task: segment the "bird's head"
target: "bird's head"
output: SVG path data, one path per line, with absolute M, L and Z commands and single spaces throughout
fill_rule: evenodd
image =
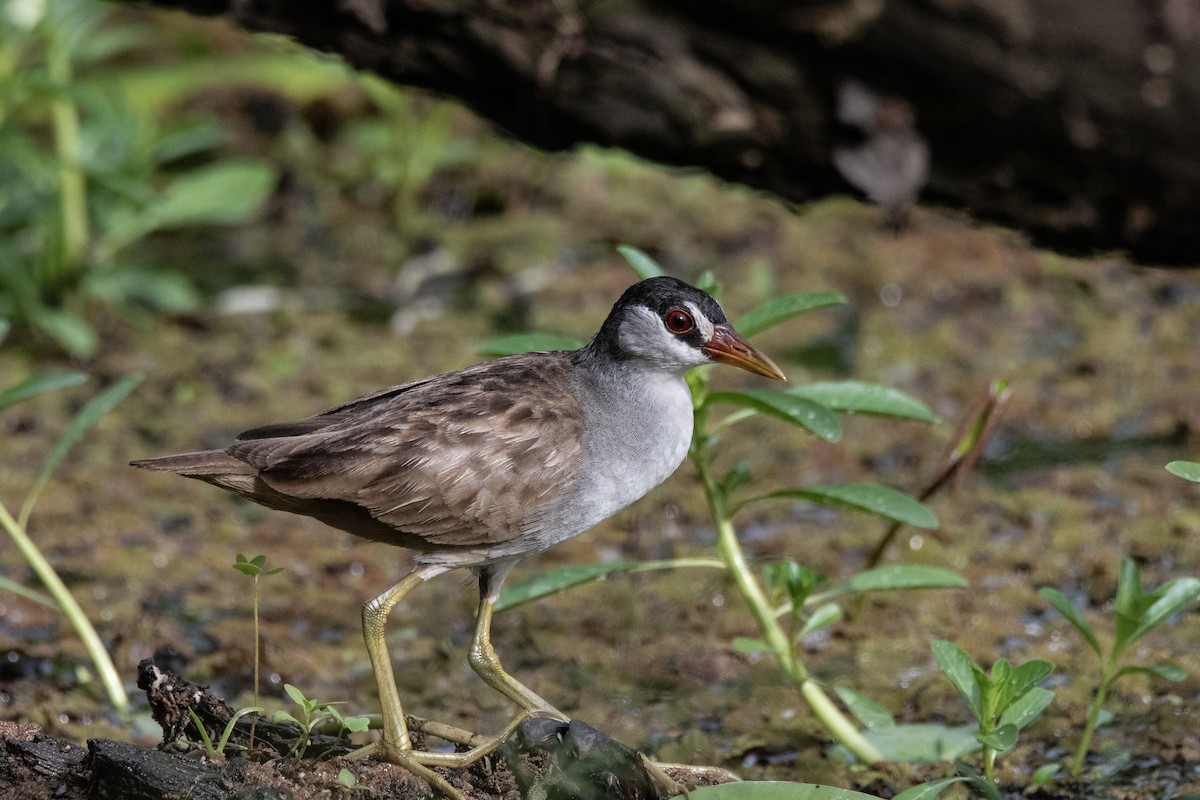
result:
M 695 367 L 714 362 L 732 365 L 753 373 L 780 380 L 787 380 L 777 365 L 748 342 L 731 326 L 719 304 L 708 294 L 673 277 L 656 277 L 639 282 L 628 289 L 614 306 L 592 345 L 619 359 L 636 359 L 664 370 L 681 373 Z

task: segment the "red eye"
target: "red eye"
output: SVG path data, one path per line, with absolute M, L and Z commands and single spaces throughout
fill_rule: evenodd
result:
M 694 329 L 694 321 L 691 315 L 686 311 L 676 308 L 668 311 L 664 318 L 665 324 L 670 331 L 677 334 L 682 334 Z

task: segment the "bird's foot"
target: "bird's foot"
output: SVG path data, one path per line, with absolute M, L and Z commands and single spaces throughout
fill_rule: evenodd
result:
M 642 755 L 642 760 L 653 779 L 671 796 L 682 795 L 686 798 L 690 797 L 689 790 L 699 784 L 706 785 L 740 782 L 741 778 L 730 770 L 718 767 L 659 762 L 653 761 Z M 668 775 L 668 770 L 677 777 Z
M 359 760 L 371 755 L 404 768 L 426 782 L 436 791 L 450 800 L 467 800 L 462 792 L 452 785 L 441 775 L 422 762 L 422 756 L 442 756 L 450 754 L 426 753 L 408 748 L 400 748 L 387 741 L 379 741 L 365 746 L 349 754 L 348 759 Z

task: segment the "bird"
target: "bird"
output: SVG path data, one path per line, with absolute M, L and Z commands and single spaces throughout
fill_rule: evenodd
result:
M 519 560 L 579 535 L 645 495 L 672 474 L 686 456 L 692 439 L 693 407 L 685 373 L 710 363 L 727 364 L 770 379 L 787 380 L 777 365 L 738 334 L 712 296 L 674 277 L 659 276 L 636 282 L 621 295 L 591 341 L 579 349 L 516 354 L 384 389 L 302 420 L 264 425 L 241 433 L 228 448 L 131 461 L 135 467 L 199 479 L 267 507 L 315 518 L 336 529 L 414 551 L 412 571 L 362 607 L 363 632 L 382 707 L 382 738 L 371 748 L 429 781 L 450 797 L 458 794 L 431 766 L 465 766 L 494 747 L 500 736 L 464 753 L 420 752 L 413 747 L 394 678 L 384 633 L 390 610 L 417 586 L 452 569 L 473 570 L 481 597 L 467 661 L 483 681 L 522 709 L 509 728 L 533 713 L 568 718 L 505 671 L 491 643 L 491 616 L 505 578 Z

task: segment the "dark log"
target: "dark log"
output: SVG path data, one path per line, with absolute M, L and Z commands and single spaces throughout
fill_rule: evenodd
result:
M 1146 3 L 1135 0 L 999 0 L 989 3 L 930 0 L 674 0 L 582 3 L 575 0 L 317 0 L 152 0 L 200 14 L 227 14 L 248 29 L 281 32 L 397 82 L 451 95 L 535 146 L 554 150 L 589 141 L 619 147 L 667 164 L 700 166 L 722 177 L 802 202 L 852 189 L 834 166 L 835 149 L 863 134 L 837 120 L 836 97 L 847 79 L 857 80 L 912 114 L 933 155 L 926 200 L 964 209 L 977 218 L 1011 225 L 1052 246 L 1079 252 L 1123 248 L 1144 262 L 1187 264 L 1200 262 L 1200 228 L 1194 221 L 1200 186 L 1200 7 L 1188 0 Z

